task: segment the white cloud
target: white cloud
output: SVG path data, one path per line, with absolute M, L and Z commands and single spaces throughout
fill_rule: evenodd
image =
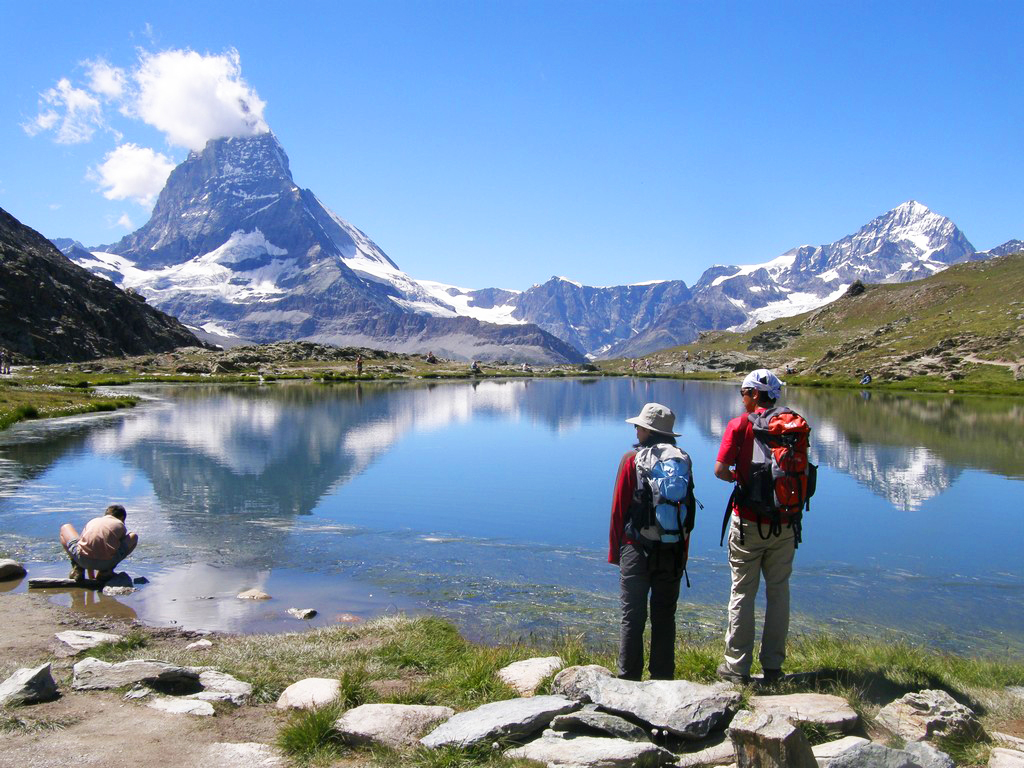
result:
M 90 89 L 108 100 L 115 100 L 121 98 L 125 93 L 127 77 L 123 69 L 111 65 L 102 58 L 84 62 L 90 78 Z
M 149 148 L 140 147 L 132 143 L 127 143 L 106 154 L 103 162 L 92 171 L 90 177 L 99 181 L 105 197 L 112 200 L 131 199 L 145 206 L 150 206 L 161 190 L 175 164 L 170 158 Z
M 128 112 L 164 133 L 170 144 L 200 151 L 210 139 L 228 136 L 249 136 L 267 132 L 269 128 L 263 118 L 265 103 L 242 78 L 239 54 L 234 50 L 218 55 L 201 55 L 191 50 L 170 50 L 155 54 L 142 53 L 139 68 L 132 74 L 138 89 L 134 99 L 128 106 Z
M 22 126 L 27 133 L 33 136 L 43 131 L 56 130 L 55 141 L 64 144 L 71 144 L 87 142 L 91 139 L 97 127 L 104 125 L 100 101 L 86 90 L 74 87 L 67 78 L 62 78 L 54 88 L 49 89 L 40 95 L 40 111 L 36 118 Z
M 129 231 L 134 230 L 134 225 L 131 219 L 128 214 L 124 213 L 119 218 L 116 223 L 119 226 Z

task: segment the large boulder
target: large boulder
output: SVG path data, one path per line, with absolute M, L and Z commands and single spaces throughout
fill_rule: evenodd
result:
M 533 658 L 513 663 L 498 671 L 497 675 L 500 680 L 516 690 L 522 696 L 532 696 L 543 681 L 543 680 L 563 667 L 564 663 L 560 657 L 556 656 Z
M 723 724 L 740 698 L 740 693 L 726 683 L 704 685 L 682 680 L 674 681 L 655 680 L 639 682 L 618 679 L 603 667 L 593 665 L 585 667 L 571 667 L 557 674 L 552 686 L 553 692 L 585 703 L 592 702 L 600 709 L 634 719 L 686 739 L 697 740 L 704 738 L 716 727 Z
M 926 742 L 909 742 L 904 746 L 904 750 L 912 755 L 915 760 L 924 768 L 955 768 L 955 763 L 949 755 Z
M 585 736 L 564 737 L 548 731 L 540 738 L 523 746 L 507 750 L 504 756 L 515 759 L 526 759 L 543 763 L 552 768 L 631 768 L 638 765 L 668 765 L 674 761 L 675 756 L 670 752 L 649 742 L 645 743 L 620 739 Z
M 859 745 L 869 743 L 869 739 L 856 736 L 848 735 L 836 740 L 812 746 L 812 751 L 820 766 L 828 765 L 831 760 L 850 749 Z
M 416 745 L 425 731 L 450 718 L 455 714 L 454 710 L 445 706 L 409 705 L 384 703 L 361 705 L 347 711 L 335 723 L 335 728 L 347 743 L 379 745 L 397 749 Z
M 544 729 L 554 717 L 576 710 L 580 705 L 576 702 L 560 696 L 537 696 L 489 703 L 475 709 L 457 714 L 420 740 L 423 745 L 433 748 L 449 746 L 469 746 L 483 742 L 491 742 L 498 738 L 516 738 L 527 737 Z
M 338 679 L 315 678 L 307 678 L 296 682 L 286 688 L 279 697 L 276 703 L 276 709 L 312 709 L 329 704 L 338 698 L 340 694 L 340 683 Z
M 869 742 L 847 750 L 829 762 L 829 768 L 924 768 L 913 755 L 903 750 L 889 748 L 875 742 Z
M 55 682 L 52 677 L 51 664 L 47 663 L 35 668 L 20 668 L 0 685 L 0 706 L 6 706 L 12 704 L 26 704 L 50 701 L 58 697 L 58 690 Z
M 193 668 L 175 666 L 159 660 L 132 660 L 113 664 L 93 658 L 87 658 L 74 665 L 72 687 L 76 690 L 98 690 L 115 688 L 142 683 L 161 686 L 199 686 L 199 673 Z
M 732 742 L 738 768 L 818 768 L 811 746 L 798 726 L 782 715 L 748 710 L 742 710 L 734 717 L 727 731 Z
M 856 726 L 859 719 L 858 715 L 844 698 L 832 695 L 816 693 L 797 693 L 784 695 L 752 696 L 750 700 L 750 707 L 756 711 L 784 716 L 796 723 L 811 723 L 820 725 L 835 733 L 846 733 Z
M 0 581 L 4 581 L 24 577 L 27 572 L 21 563 L 12 559 L 4 558 L 0 560 Z
M 878 724 L 907 741 L 919 741 L 930 740 L 940 736 L 958 736 L 970 738 L 978 736 L 981 732 L 981 727 L 973 711 L 956 701 L 945 691 L 929 689 L 914 693 L 909 693 L 882 708 L 875 719 Z

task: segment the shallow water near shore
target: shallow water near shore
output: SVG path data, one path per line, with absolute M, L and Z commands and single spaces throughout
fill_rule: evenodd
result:
M 608 513 L 615 468 L 634 435 L 624 420 L 652 400 L 677 410 L 679 442 L 694 458 L 697 497 L 703 502 L 691 548 L 691 589 L 682 589 L 680 628 L 707 636 L 722 632 L 729 571 L 717 540 L 729 487 L 710 474 L 721 431 L 742 410 L 736 385 L 644 379 L 520 380 L 395 384 L 132 387 L 151 399 L 129 412 L 18 425 L 0 434 L 0 550 L 28 562 L 31 576 L 67 575 L 56 533 L 62 521 L 80 525 L 113 501 L 124 503 L 142 542 L 124 569 L 150 581 L 135 594 L 117 599 L 64 590 L 53 598 L 92 613 L 116 612 L 148 623 L 233 632 L 278 631 L 368 618 L 390 612 L 441 613 L 477 640 L 580 633 L 592 641 L 614 639 L 617 619 L 617 570 L 606 563 Z M 1024 652 L 1024 568 L 1019 547 L 1024 528 L 1024 411 L 1010 399 L 792 390 L 782 398 L 813 424 L 812 460 L 820 464 L 818 491 L 807 514 L 792 583 L 795 627 L 900 637 L 956 652 Z M 250 587 L 263 588 L 274 600 L 255 603 L 234 598 Z M 300 622 L 284 613 L 290 607 L 318 609 L 312 622 Z

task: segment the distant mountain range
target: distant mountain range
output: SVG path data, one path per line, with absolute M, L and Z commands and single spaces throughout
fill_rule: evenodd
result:
M 0 208 L 0 346 L 16 355 L 17 359 L 47 362 L 87 360 L 107 356 L 137 355 L 171 350 L 183 346 L 198 346 L 202 343 L 177 320 L 148 305 L 142 296 L 124 292 L 109 282 L 72 263 L 43 236 Z
M 470 290 L 409 276 L 362 232 L 326 208 L 312 192 L 295 186 L 285 152 L 272 133 L 250 137 L 212 140 L 201 153 L 193 153 L 172 172 L 147 224 L 113 245 L 86 249 L 71 239 L 53 241 L 75 262 L 147 297 L 150 302 L 225 345 L 251 341 L 304 340 L 436 354 L 457 359 L 502 359 L 535 362 L 579 362 L 588 357 L 643 356 L 658 349 L 693 341 L 701 331 L 752 327 L 757 321 L 803 312 L 835 300 L 855 280 L 874 283 L 903 282 L 930 275 L 952 264 L 1018 250 L 1019 240 L 979 254 L 952 221 L 911 200 L 869 222 L 856 233 L 824 246 L 801 246 L 759 265 L 710 267 L 692 288 L 679 279 L 610 287 L 587 286 L 556 276 L 523 292 L 490 288 Z

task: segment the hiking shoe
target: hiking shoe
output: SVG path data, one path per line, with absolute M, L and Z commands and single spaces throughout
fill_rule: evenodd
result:
M 761 678 L 761 682 L 767 684 L 778 682 L 783 679 L 783 674 L 781 669 L 763 669 L 763 673 Z
M 108 581 L 114 577 L 114 570 L 101 570 L 97 572 L 96 577 L 98 581 Z
M 83 580 L 83 572 L 81 568 L 78 564 L 73 564 L 68 578 L 72 580 L 79 581 Z
M 717 676 L 722 680 L 728 682 L 744 685 L 750 682 L 750 676 L 732 671 L 724 662 L 717 667 L 716 672 Z

